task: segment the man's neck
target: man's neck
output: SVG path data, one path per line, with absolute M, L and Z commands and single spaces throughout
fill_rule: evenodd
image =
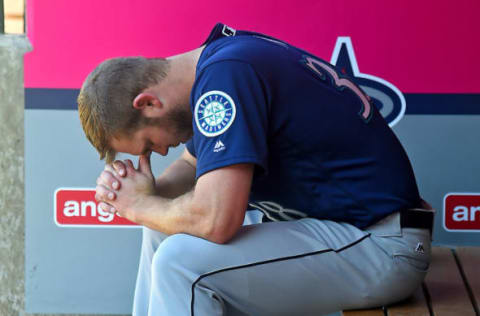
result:
M 197 64 L 204 46 L 188 52 L 166 58 L 170 63 L 170 67 L 169 72 L 166 76 L 171 76 L 172 82 L 179 83 L 187 86 L 191 88 L 193 85 L 195 79 L 196 69 Z
M 170 64 L 165 78 L 156 86 L 152 88 L 162 100 L 166 104 L 189 104 L 189 97 L 195 80 L 196 68 L 199 58 L 204 47 L 203 46 L 194 50 L 167 58 Z

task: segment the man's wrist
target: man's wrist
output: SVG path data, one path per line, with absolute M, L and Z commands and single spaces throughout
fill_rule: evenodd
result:
M 140 197 L 132 206 L 128 211 L 131 217 L 131 220 L 138 224 L 145 226 L 146 225 L 154 220 L 154 216 L 158 215 L 158 211 L 163 208 L 163 206 L 167 199 L 161 197 L 155 194 L 157 193 L 153 191 L 153 194 Z

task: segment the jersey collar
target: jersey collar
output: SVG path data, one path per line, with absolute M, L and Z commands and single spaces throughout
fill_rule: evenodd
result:
M 211 32 L 206 40 L 201 46 L 210 44 L 212 42 L 218 39 L 225 37 L 235 36 L 236 34 L 236 30 L 222 23 L 217 23 Z

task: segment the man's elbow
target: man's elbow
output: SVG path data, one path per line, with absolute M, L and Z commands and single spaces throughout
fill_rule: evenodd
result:
M 222 222 L 217 219 L 210 222 L 210 224 L 205 232 L 205 239 L 218 244 L 226 244 L 236 235 L 240 228 L 243 222 L 243 220 L 238 223 L 235 221 Z
M 206 237 L 206 239 L 212 242 L 219 244 L 225 244 L 229 242 L 233 237 L 236 234 L 222 230 L 217 230 L 219 231 L 213 231 L 209 233 Z

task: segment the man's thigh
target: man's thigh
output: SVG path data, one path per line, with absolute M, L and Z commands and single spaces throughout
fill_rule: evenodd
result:
M 172 267 L 171 271 L 180 271 L 186 275 L 194 275 L 183 291 L 194 310 L 202 311 L 201 301 L 194 296 L 200 296 L 202 289 L 212 290 L 221 298 L 228 315 L 291 315 L 295 314 L 308 315 L 316 315 L 332 312 L 344 308 L 353 308 L 382 303 L 383 297 L 372 297 L 371 293 L 379 293 L 370 287 L 380 287 L 382 278 L 392 273 L 393 265 L 392 255 L 370 238 L 369 233 L 360 230 L 348 224 L 310 219 L 303 219 L 298 221 L 266 223 L 242 227 L 239 233 L 227 244 L 220 245 L 198 238 L 186 235 L 175 235 L 166 239 L 159 249 L 162 254 Z M 154 265 L 154 269 L 163 269 Z

